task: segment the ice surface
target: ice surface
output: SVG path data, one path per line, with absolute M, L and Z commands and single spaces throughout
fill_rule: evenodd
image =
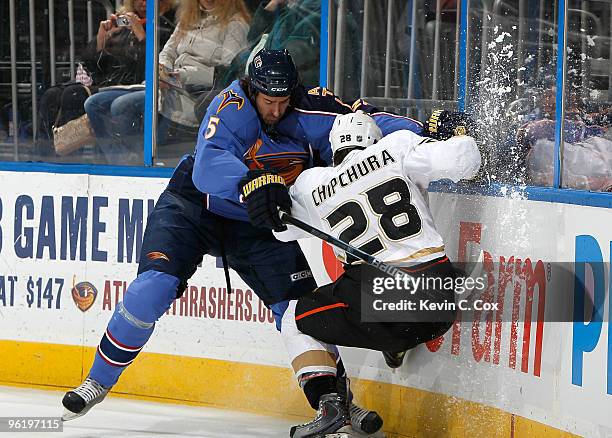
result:
M 36 433 L 22 432 L 15 435 L 20 438 L 61 436 L 62 438 L 83 437 L 163 437 L 167 438 L 180 437 L 232 438 L 275 437 L 288 437 L 290 426 L 303 420 L 298 418 L 294 420 L 262 416 L 246 413 L 196 406 L 188 406 L 118 398 L 110 396 L 83 417 L 64 423 L 64 431 L 60 433 Z M 5 387 L 0 387 L 0 417 L 60 417 L 63 411 L 61 402 L 64 392 Z

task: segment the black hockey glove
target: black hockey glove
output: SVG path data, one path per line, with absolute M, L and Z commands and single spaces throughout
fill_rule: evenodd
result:
M 283 231 L 288 228 L 282 222 L 279 215 L 279 208 L 285 211 L 290 212 L 292 202 L 288 190 L 282 177 L 269 170 L 249 170 L 247 174 L 239 183 L 239 188 L 247 205 L 247 210 L 251 224 L 257 227 L 268 228 L 277 231 Z
M 461 112 L 452 112 L 444 110 L 435 110 L 425 124 L 425 130 L 429 137 L 439 140 L 446 140 L 451 137 L 459 135 L 469 135 L 475 138 L 475 132 L 476 124 L 473 118 L 468 114 Z

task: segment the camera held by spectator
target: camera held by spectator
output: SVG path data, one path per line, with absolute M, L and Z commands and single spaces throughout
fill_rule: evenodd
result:
M 118 17 L 117 15 L 116 23 L 117 27 L 126 27 L 131 25 L 131 23 L 129 17 L 125 15 L 119 15 Z

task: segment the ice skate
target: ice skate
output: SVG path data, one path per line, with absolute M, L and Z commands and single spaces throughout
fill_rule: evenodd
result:
M 376 433 L 370 434 L 357 431 L 351 425 L 347 425 L 335 432 L 322 435 L 326 438 L 386 438 L 385 432 L 381 431 L 377 431 Z
M 364 436 L 367 436 L 376 432 L 382 427 L 383 421 L 377 412 L 366 409 L 361 407 L 354 402 L 352 392 L 350 388 L 350 381 L 344 372 L 343 375 L 338 378 L 337 388 L 339 393 L 346 394 L 349 401 L 349 412 L 352 430 Z
M 293 426 L 290 431 L 290 437 L 295 438 L 321 438 L 338 431 L 350 422 L 346 398 L 338 393 L 324 394 L 319 401 L 319 406 L 315 419 L 302 425 Z
M 380 430 L 383 424 L 383 420 L 376 411 L 372 411 L 359 406 L 353 402 L 350 402 L 349 412 L 352 429 L 361 435 L 365 436 L 369 436 Z
M 86 413 L 95 405 L 103 400 L 109 392 L 110 388 L 105 387 L 100 384 L 91 378 L 87 377 L 81 385 L 73 390 L 67 392 L 63 398 L 62 403 L 65 409 L 61 419 L 64 421 L 68 421 L 80 417 Z
M 407 352 L 403 351 L 395 352 L 383 351 L 382 353 L 386 363 L 390 368 L 399 368 L 402 364 L 405 356 Z

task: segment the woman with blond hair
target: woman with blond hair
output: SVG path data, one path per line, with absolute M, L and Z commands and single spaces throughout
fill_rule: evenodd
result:
M 194 127 L 199 125 L 193 110 L 194 102 L 193 93 L 213 88 L 216 68 L 229 66 L 234 56 L 247 46 L 247 35 L 249 28 L 250 15 L 243 0 L 182 0 L 177 13 L 178 25 L 159 55 L 161 87 L 164 91 L 161 112 L 164 116 L 177 123 Z

